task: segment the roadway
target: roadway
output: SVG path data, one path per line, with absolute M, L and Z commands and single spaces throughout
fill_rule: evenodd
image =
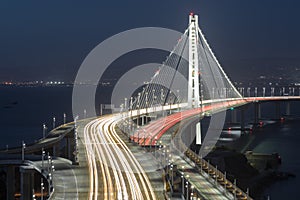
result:
M 92 121 L 84 127 L 84 132 L 83 139 L 86 150 L 86 154 L 89 172 L 89 184 L 90 186 L 88 199 L 99 199 L 103 200 L 116 199 L 156 199 L 152 186 L 146 173 L 136 158 L 124 142 L 119 136 L 116 131 L 116 124 L 121 119 L 120 115 L 108 115 Z
M 141 145 L 149 146 L 150 145 L 155 145 L 157 141 L 158 140 L 159 140 L 166 131 L 172 127 L 177 123 L 183 120 L 205 112 L 213 112 L 222 110 L 226 109 L 225 110 L 229 107 L 234 107 L 242 105 L 247 103 L 247 101 L 242 99 L 237 99 L 239 100 L 234 100 L 215 103 L 210 105 L 205 105 L 201 108 L 199 108 L 191 109 L 176 113 L 168 116 L 163 119 L 161 119 L 151 122 L 147 125 L 145 126 L 141 129 L 135 132 L 133 136 L 130 136 L 133 140 Z

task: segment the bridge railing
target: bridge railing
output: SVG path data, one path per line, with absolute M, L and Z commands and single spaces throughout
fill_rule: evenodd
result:
M 243 199 L 252 200 L 252 198 L 237 186 L 236 183 L 232 183 L 231 181 L 227 179 L 225 174 L 212 165 L 207 161 L 191 150 L 182 142 L 181 138 L 182 137 L 177 135 L 178 133 L 178 128 L 173 134 L 172 136 L 173 140 L 172 139 L 173 143 L 177 149 L 177 151 L 184 153 L 187 158 L 194 163 L 196 168 L 202 173 L 206 173 L 208 175 L 213 179 L 215 184 L 217 184 L 217 183 L 225 189 L 225 191 L 229 191 L 234 197 L 236 199 Z

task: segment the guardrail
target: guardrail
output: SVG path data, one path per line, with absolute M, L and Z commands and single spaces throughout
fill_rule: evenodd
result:
M 215 182 L 215 184 L 218 184 L 224 188 L 225 190 L 230 192 L 234 197 L 234 199 L 243 200 L 253 200 L 250 196 L 243 191 L 234 183 L 227 179 L 225 174 L 216 168 L 207 161 L 202 158 L 197 154 L 191 150 L 182 142 L 181 137 L 175 137 L 178 133 L 178 129 L 173 133 L 172 138 L 173 143 L 179 152 L 184 152 L 185 156 L 191 161 L 195 164 L 195 168 L 197 168 L 202 174 L 204 173 L 210 176 Z

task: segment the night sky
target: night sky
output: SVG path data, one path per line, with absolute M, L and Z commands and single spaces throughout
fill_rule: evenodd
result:
M 85 57 L 97 44 L 109 37 L 122 31 L 133 28 L 150 26 L 170 28 L 183 32 L 187 26 L 189 13 L 194 12 L 200 16 L 200 25 L 209 43 L 226 72 L 234 79 L 252 74 L 254 76 L 259 75 L 261 69 L 265 72 L 277 67 L 286 67 L 291 70 L 300 66 L 300 14 L 299 10 L 300 2 L 296 0 L 164 0 L 141 1 L 143 0 L 117 1 L 34 1 L 28 0 L 24 1 L 0 1 L 0 81 L 54 80 L 73 81 L 78 68 Z

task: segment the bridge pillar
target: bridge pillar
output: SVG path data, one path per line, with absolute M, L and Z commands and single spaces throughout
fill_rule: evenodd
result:
M 197 49 L 198 45 L 195 45 L 196 41 L 198 37 L 198 28 L 199 30 L 198 23 L 198 16 L 196 15 L 191 14 L 189 17 L 189 58 L 188 83 L 188 103 L 190 107 L 195 108 L 199 107 L 200 100 L 199 97 L 199 91 L 200 87 L 199 82 L 198 56 L 197 52 L 199 51 Z
M 286 115 L 289 116 L 290 114 L 290 102 L 288 100 L 286 103 Z
M 254 105 L 254 113 L 255 111 L 254 116 L 254 123 L 257 124 L 258 124 L 259 120 L 261 117 L 261 107 L 259 102 L 255 102 Z
M 241 108 L 240 117 L 241 131 L 244 131 L 245 129 L 245 112 L 244 108 Z
M 10 166 L 7 167 L 7 176 L 6 180 L 7 196 L 7 200 L 15 200 L 15 195 L 14 197 L 15 191 L 15 166 L 10 165 Z
M 33 195 L 34 183 L 34 176 L 35 170 L 33 167 L 29 166 L 20 166 L 21 184 L 20 183 L 21 191 L 21 200 L 25 200 L 32 199 Z
M 199 121 L 196 125 L 196 143 L 197 145 L 201 145 L 202 144 L 201 133 L 201 122 Z
M 144 116 L 142 116 L 141 119 L 141 125 L 144 126 Z
M 66 155 L 67 153 L 66 157 L 70 160 L 72 160 L 73 155 L 72 152 L 72 142 L 73 138 L 67 137 L 66 138 Z
M 275 119 L 280 119 L 281 115 L 280 102 L 277 102 L 276 100 L 275 105 Z
M 233 110 L 231 110 L 231 122 L 233 123 L 237 123 L 237 110 L 235 109 Z
M 58 143 L 59 144 L 54 144 L 54 146 L 52 148 L 53 154 L 51 154 L 55 157 L 58 157 L 60 154 L 60 144 Z

